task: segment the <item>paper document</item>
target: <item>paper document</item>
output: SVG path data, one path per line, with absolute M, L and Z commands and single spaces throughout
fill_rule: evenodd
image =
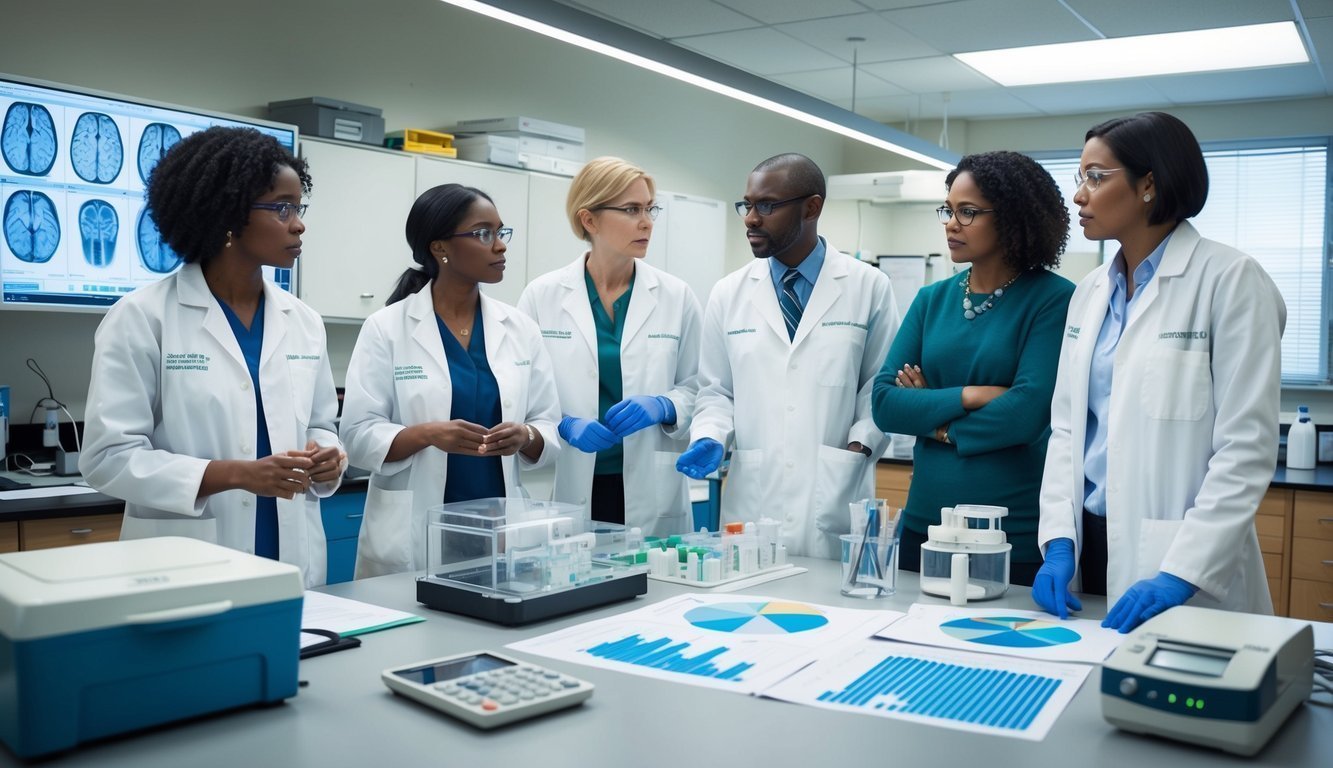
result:
M 834 649 L 813 664 L 762 692 L 762 696 L 826 709 L 896 719 L 966 731 L 1037 741 L 1043 739 L 1093 669 L 1087 665 L 1059 664 L 982 655 L 921 646 L 870 640 Z
M 508 648 L 556 659 L 715 689 L 754 694 L 811 662 L 816 656 L 841 643 L 868 639 L 876 630 L 903 614 L 898 612 L 859 610 L 747 595 L 686 594 L 633 611 L 510 644 Z
M 1099 621 L 1086 619 L 1061 620 L 1044 612 L 1006 608 L 966 608 L 943 605 L 913 604 L 905 617 L 884 628 L 875 635 L 880 638 L 980 653 L 999 654 L 1048 661 L 1099 664 L 1124 641 L 1125 637 L 1114 630 L 1102 628 Z
M 320 592 L 306 591 L 304 597 L 302 623 L 303 628 L 331 630 L 345 637 L 378 631 L 398 626 L 425 621 L 424 617 L 401 611 L 382 607 Z M 302 647 L 323 641 L 327 638 L 302 633 L 301 639 Z
M 0 501 L 5 501 L 40 498 L 50 498 L 55 497 L 97 493 L 94 489 L 85 486 L 65 485 L 54 485 L 56 486 L 34 487 L 5 491 L 0 491 Z

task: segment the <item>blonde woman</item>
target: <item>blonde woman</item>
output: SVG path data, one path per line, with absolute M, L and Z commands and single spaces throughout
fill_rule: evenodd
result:
M 558 457 L 553 499 L 590 506 L 593 519 L 638 527 L 650 535 L 684 532 L 690 528 L 687 480 L 673 469 L 678 455 L 686 446 L 695 397 L 701 321 L 700 305 L 685 282 L 643 262 L 658 213 L 652 176 L 620 158 L 602 157 L 590 161 L 573 180 L 565 207 L 573 232 L 591 247 L 567 266 L 530 282 L 517 306 L 537 321 L 548 352 L 557 363 L 555 375 L 562 412 L 558 435 L 575 450 L 563 450 Z

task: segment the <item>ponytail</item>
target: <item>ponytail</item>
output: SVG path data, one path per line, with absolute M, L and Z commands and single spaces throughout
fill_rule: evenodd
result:
M 450 183 L 434 187 L 422 193 L 415 201 L 408 215 L 405 230 L 407 242 L 411 248 L 413 261 L 419 266 L 407 269 L 400 277 L 386 304 L 391 305 L 419 291 L 439 276 L 439 265 L 430 250 L 431 243 L 452 232 L 466 216 L 472 204 L 479 198 L 492 199 L 478 189 Z

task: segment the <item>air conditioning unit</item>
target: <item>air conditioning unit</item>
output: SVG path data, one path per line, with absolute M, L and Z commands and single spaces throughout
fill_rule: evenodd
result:
M 909 171 L 832 175 L 827 178 L 828 200 L 853 200 L 880 203 L 925 202 L 942 202 L 947 192 L 945 185 L 946 171 Z

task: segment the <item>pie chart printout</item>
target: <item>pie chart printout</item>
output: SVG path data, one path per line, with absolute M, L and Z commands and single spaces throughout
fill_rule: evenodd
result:
M 1013 648 L 1036 648 L 1061 645 L 1078 642 L 1083 638 L 1078 632 L 1053 622 L 1021 617 L 992 616 L 951 620 L 940 625 L 941 631 L 954 638 L 972 643 Z
M 792 634 L 817 629 L 828 624 L 828 620 L 821 611 L 809 605 L 797 602 L 770 601 L 756 602 L 719 603 L 690 609 L 683 616 L 691 624 L 702 629 L 739 634 Z

